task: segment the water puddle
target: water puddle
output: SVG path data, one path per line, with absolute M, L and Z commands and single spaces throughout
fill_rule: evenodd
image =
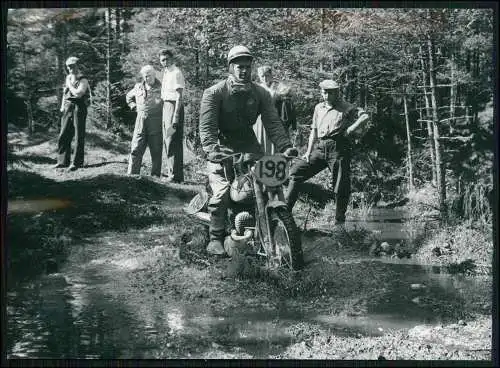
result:
M 310 323 L 340 336 L 377 336 L 393 329 L 410 328 L 419 324 L 439 324 L 466 318 L 467 313 L 491 314 L 491 277 L 460 277 L 438 272 L 436 268 L 413 264 L 407 261 L 359 259 L 351 266 L 366 270 L 370 265 L 378 264 L 379 272 L 390 274 L 390 282 L 367 302 L 367 311 L 361 315 L 333 315 L 325 309 L 303 308 L 294 301 L 281 301 L 278 308 L 240 307 L 222 311 L 200 303 L 180 303 L 172 300 L 146 299 L 128 284 L 129 280 L 125 275 L 141 267 L 141 254 L 136 253 L 136 239 L 118 239 L 102 236 L 99 242 L 75 249 L 70 259 L 58 274 L 47 275 L 21 286 L 7 294 L 7 348 L 9 358 L 98 358 L 102 359 L 135 358 L 204 358 L 218 351 L 238 357 L 265 358 L 283 351 L 288 345 L 297 342 L 293 330 L 304 323 Z

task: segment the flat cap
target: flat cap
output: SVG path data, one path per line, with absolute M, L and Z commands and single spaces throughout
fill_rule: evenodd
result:
M 336 81 L 330 80 L 323 80 L 319 85 L 320 88 L 325 90 L 338 89 L 340 88 L 340 86 Z
M 80 60 L 76 57 L 72 56 L 70 57 L 66 60 L 66 64 L 67 66 L 70 65 L 77 64 L 79 61 Z
M 231 63 L 234 59 L 242 57 L 247 57 L 251 59 L 253 59 L 253 55 L 252 55 L 247 47 L 240 45 L 236 46 L 234 46 L 229 52 L 227 58 L 227 63 Z

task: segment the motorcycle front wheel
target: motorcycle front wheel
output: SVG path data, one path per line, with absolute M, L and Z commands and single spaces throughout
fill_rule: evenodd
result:
M 268 255 L 272 267 L 283 267 L 295 270 L 301 269 L 303 265 L 303 255 L 300 235 L 292 215 L 286 208 L 278 207 L 269 210 L 270 233 L 273 246 L 272 254 Z

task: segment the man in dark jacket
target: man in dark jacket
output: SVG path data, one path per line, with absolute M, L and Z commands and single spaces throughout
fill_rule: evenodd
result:
M 207 169 L 209 176 L 209 184 L 213 194 L 209 201 L 208 206 L 211 219 L 209 231 L 210 239 L 207 249 L 208 253 L 220 255 L 224 254 L 223 242 L 225 234 L 225 219 L 230 199 L 229 195 L 230 183 L 225 175 L 224 166 L 214 161 L 220 151 L 253 153 L 259 155 L 263 154 L 262 149 L 252 128 L 260 114 L 268 135 L 278 151 L 290 156 L 296 156 L 298 152 L 292 145 L 285 131 L 272 101 L 270 94 L 262 87 L 251 81 L 251 72 L 253 57 L 249 50 L 243 46 L 235 46 L 228 52 L 229 75 L 227 79 L 212 86 L 205 90 L 201 102 L 199 128 L 202 147 L 208 158 Z

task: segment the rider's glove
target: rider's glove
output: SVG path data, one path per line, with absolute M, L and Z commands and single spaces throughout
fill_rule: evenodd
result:
M 284 156 L 289 157 L 297 157 L 298 155 L 298 150 L 294 147 L 289 147 L 291 148 L 287 148 L 283 153 Z
M 212 151 L 208 153 L 207 158 L 209 161 L 216 162 L 220 162 L 226 158 L 230 155 L 234 153 L 232 150 L 226 147 L 218 145 L 215 145 Z

